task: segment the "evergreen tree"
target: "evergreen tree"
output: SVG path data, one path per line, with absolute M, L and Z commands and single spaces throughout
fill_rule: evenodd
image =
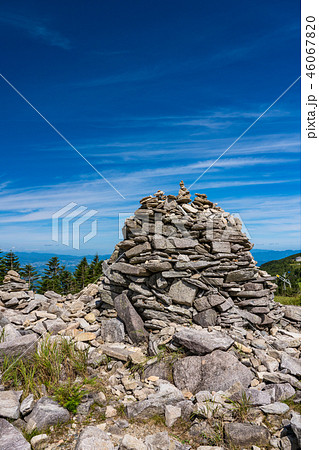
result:
M 20 274 L 29 284 L 29 289 L 34 289 L 35 287 L 35 283 L 39 277 L 38 273 L 34 266 L 30 265 L 32 264 L 27 264 L 20 270 Z
M 89 283 L 93 283 L 97 281 L 97 280 L 102 274 L 102 265 L 103 261 L 101 260 L 100 262 L 99 257 L 97 253 L 89 266 L 88 273 L 88 281 Z
M 14 252 L 10 251 L 4 256 L 4 262 L 6 270 L 6 272 L 10 270 L 14 270 L 18 272 L 19 272 L 20 268 L 19 258 L 18 257 Z
M 0 249 L 0 282 L 1 284 L 6 273 L 6 267 L 4 257 L 2 254 L 3 253 Z
M 89 267 L 86 257 L 83 257 L 79 264 L 77 266 L 75 270 L 74 274 L 76 285 L 76 287 L 78 291 L 84 288 L 88 281 L 88 277 Z
M 76 283 L 75 279 L 71 271 L 65 269 L 65 266 L 62 266 L 60 274 L 60 278 L 61 292 L 63 294 L 67 294 L 76 292 Z
M 62 293 L 61 285 L 61 281 L 60 277 L 62 268 L 59 261 L 58 257 L 52 257 L 46 265 L 48 267 L 44 271 L 40 284 L 39 293 L 43 293 L 49 290 L 52 290 L 57 293 Z

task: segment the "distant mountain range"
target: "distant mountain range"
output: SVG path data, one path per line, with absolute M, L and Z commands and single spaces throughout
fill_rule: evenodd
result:
M 54 256 L 58 256 L 61 265 L 65 265 L 67 270 L 73 271 L 78 264 L 84 256 L 69 255 L 49 253 L 25 252 L 19 252 L 15 252 L 15 254 L 19 257 L 20 265 L 23 266 L 27 264 L 32 264 L 40 273 L 44 269 L 47 262 Z M 85 255 L 89 263 L 92 261 L 95 255 Z M 110 257 L 110 255 L 104 255 L 99 255 L 99 259 L 106 259 Z
M 66 255 L 62 254 L 62 255 L 50 253 L 26 252 L 14 252 L 19 258 L 21 266 L 23 266 L 27 264 L 31 264 L 35 266 L 39 272 L 42 272 L 46 264 L 50 258 L 57 255 L 62 265 L 65 265 L 67 269 L 73 271 L 84 256 Z M 269 261 L 280 259 L 300 252 L 300 250 L 287 250 L 279 251 L 271 250 L 253 249 L 251 252 L 254 258 L 257 262 L 259 266 Z M 99 255 L 99 259 L 108 259 L 110 255 L 103 254 Z M 91 262 L 95 255 L 85 255 L 89 263 Z
M 269 261 L 281 259 L 291 255 L 293 255 L 301 252 L 301 250 L 284 250 L 280 251 L 272 250 L 252 249 L 251 252 L 254 258 L 257 262 L 259 267 L 260 266 Z

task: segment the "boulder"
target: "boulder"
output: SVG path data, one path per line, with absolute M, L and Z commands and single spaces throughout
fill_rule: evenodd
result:
M 262 426 L 245 423 L 227 423 L 224 427 L 225 432 L 227 441 L 232 444 L 241 448 L 247 448 L 253 445 L 262 446 L 268 446 L 270 438 L 270 433 L 266 427 Z
M 117 296 L 114 300 L 114 306 L 120 319 L 124 322 L 127 333 L 134 343 L 140 343 L 148 340 L 148 334 L 144 327 L 144 322 L 133 307 L 124 291 L 121 295 Z
M 248 387 L 254 377 L 252 372 L 245 366 L 232 354 L 220 350 L 216 350 L 211 353 L 201 357 L 187 357 L 175 362 L 173 369 L 174 382 L 177 387 L 182 390 L 187 390 L 193 393 L 206 390 L 211 391 L 225 391 L 237 382 L 241 383 L 243 387 Z
M 202 380 L 202 364 L 201 357 L 195 356 L 190 356 L 176 361 L 173 366 L 173 374 L 174 384 L 181 390 L 185 390 L 194 393 L 201 391 L 200 385 Z
M 27 425 L 26 429 L 29 434 L 35 429 L 42 430 L 46 429 L 52 425 L 55 425 L 67 422 L 70 418 L 70 414 L 69 411 L 61 406 L 55 401 L 47 397 L 42 397 L 36 404 L 31 413 L 27 416 L 25 418 Z
M 219 349 L 224 350 L 228 350 L 233 343 L 233 339 L 227 335 L 221 332 L 215 331 L 210 332 L 203 330 L 198 330 L 190 328 L 183 328 L 174 334 L 174 340 L 177 344 L 182 346 L 186 348 L 196 355 L 202 355 L 213 352 L 215 350 Z
M 109 434 L 102 430 L 96 427 L 92 426 L 88 426 L 82 430 L 80 434 L 76 443 L 75 450 L 90 450 L 94 449 L 109 450 L 115 450 L 112 442 L 110 439 Z
M 24 437 L 21 432 L 6 420 L 4 419 L 0 419 L 0 449 L 3 450 L 9 449 L 12 450 L 31 450 L 31 446 Z

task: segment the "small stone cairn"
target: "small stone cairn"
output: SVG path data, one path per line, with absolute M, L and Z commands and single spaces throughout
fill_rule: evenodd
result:
M 299 317 L 286 313 L 288 309 L 274 301 L 275 283 L 274 278 L 258 268 L 250 252 L 253 246 L 242 230 L 242 222 L 209 200 L 205 194 L 195 194 L 195 200 L 191 200 L 190 193 L 181 181 L 178 195 L 164 195 L 163 191 L 157 191 L 154 196 L 149 196 L 140 200 L 141 205 L 134 215 L 126 220 L 123 230 L 124 240 L 117 244 L 111 257 L 103 266 L 104 273 L 102 299 L 110 310 L 111 315 L 115 297 L 124 292 L 143 320 L 146 328 L 155 330 L 163 328 L 172 322 L 180 324 L 195 323 L 204 327 L 219 325 L 223 327 L 242 326 L 256 328 L 270 327 L 279 323 L 283 327 L 293 324 L 299 326 Z

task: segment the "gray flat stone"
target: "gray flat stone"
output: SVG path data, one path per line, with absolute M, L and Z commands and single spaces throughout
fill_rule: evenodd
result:
M 255 425 L 244 423 L 229 423 L 224 426 L 224 428 L 227 440 L 234 445 L 238 446 L 241 448 L 247 448 L 253 445 L 262 446 L 267 446 L 269 442 L 270 438 L 270 433 L 267 428 L 263 426 Z
M 250 402 L 253 406 L 259 406 L 271 404 L 272 400 L 271 392 L 266 390 L 267 391 L 261 391 L 257 389 L 250 388 L 245 391 L 246 395 Z
M 218 316 L 216 311 L 212 309 L 208 309 L 206 310 L 194 315 L 193 318 L 194 323 L 198 324 L 204 328 L 206 328 L 210 326 L 214 326 L 216 324 L 217 318 Z
M 298 376 L 301 376 L 301 359 L 298 359 L 291 356 L 286 353 L 282 353 L 280 367 L 281 365 L 281 369 L 287 369 L 290 374 Z
M 11 391 L 0 391 L 0 416 L 11 419 L 19 419 L 20 403 L 20 399 L 23 391 L 15 391 L 9 390 Z
M 127 434 L 125 434 L 120 444 L 119 450 L 147 450 L 147 448 L 143 442 L 143 441 L 131 435 Z
M 227 284 L 229 282 L 234 282 L 247 281 L 253 279 L 255 275 L 256 271 L 253 269 L 239 269 L 241 270 L 236 270 L 231 272 L 227 274 L 226 280 Z
M 58 319 L 49 319 L 44 321 L 43 323 L 47 331 L 54 335 L 58 334 L 58 332 L 66 328 L 69 325 L 60 318 L 56 318 Z
M 268 405 L 262 406 L 260 408 L 264 413 L 269 414 L 284 414 L 289 411 L 289 406 L 284 403 L 278 402 L 273 403 Z
M 109 342 L 113 343 L 118 342 L 123 342 L 125 338 L 125 335 L 124 324 L 117 319 L 115 318 L 111 318 L 113 319 L 103 320 L 101 324 L 101 336 L 104 342 Z
M 286 305 L 285 307 L 285 311 L 284 316 L 289 319 L 292 320 L 297 321 L 297 322 L 301 321 L 301 308 L 300 306 L 290 305 Z
M 210 332 L 203 330 L 197 330 L 190 328 L 183 328 L 174 334 L 174 340 L 177 344 L 187 348 L 193 353 L 199 355 L 203 355 L 211 352 L 218 349 L 223 350 L 228 350 L 233 343 L 233 339 L 227 335 L 221 332 L 216 331 Z
M 20 356 L 27 357 L 34 353 L 36 347 L 35 345 L 38 338 L 37 334 L 30 334 L 19 337 L 12 341 L 0 343 L 0 362 L 3 362 L 5 356 L 9 357 L 16 357 Z
M 182 280 L 174 281 L 169 290 L 169 295 L 173 300 L 176 303 L 188 306 L 192 306 L 197 290 L 197 288 L 188 284 Z

